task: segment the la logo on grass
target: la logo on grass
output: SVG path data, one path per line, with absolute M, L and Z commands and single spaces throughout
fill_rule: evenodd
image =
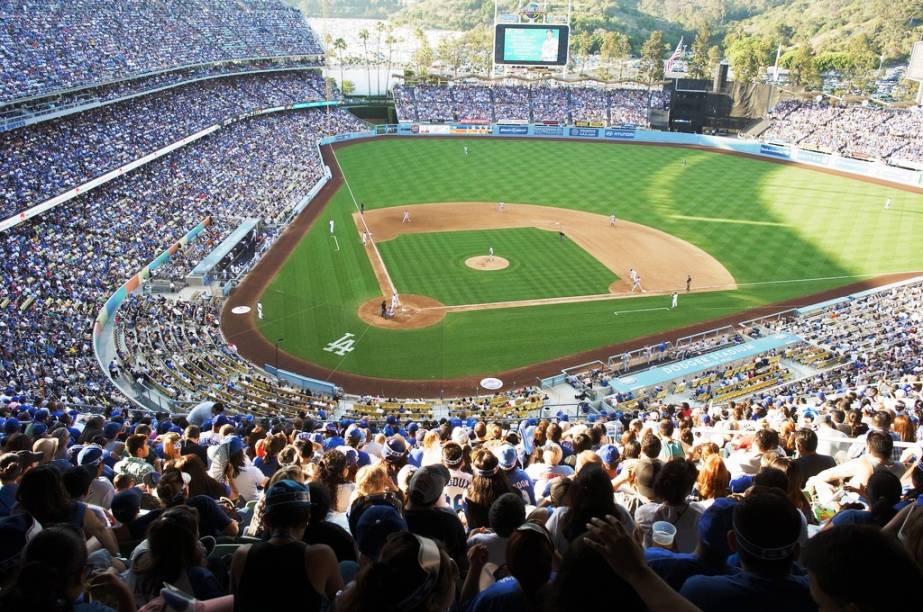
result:
M 350 333 L 345 333 L 342 337 L 328 344 L 323 350 L 329 352 L 331 352 L 340 356 L 344 356 L 348 353 L 354 351 L 355 340 L 351 339 L 355 336 Z

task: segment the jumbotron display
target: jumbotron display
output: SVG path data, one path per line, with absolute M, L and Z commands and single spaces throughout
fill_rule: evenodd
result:
M 547 66 L 563 66 L 567 64 L 568 54 L 569 27 L 562 25 L 530 24 L 497 24 L 495 36 L 495 63 L 501 64 Z

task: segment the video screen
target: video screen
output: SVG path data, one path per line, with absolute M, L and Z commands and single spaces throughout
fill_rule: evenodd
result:
M 535 24 L 522 25 L 510 24 L 497 24 L 496 29 L 495 54 L 496 63 L 501 64 L 563 66 L 567 63 L 568 38 L 569 32 L 568 26 Z

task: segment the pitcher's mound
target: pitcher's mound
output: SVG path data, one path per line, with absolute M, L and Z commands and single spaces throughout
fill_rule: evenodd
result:
M 444 310 L 429 310 L 445 306 L 440 302 L 430 297 L 410 294 L 400 294 L 401 305 L 394 314 L 394 317 L 381 317 L 381 302 L 385 302 L 387 307 L 390 303 L 390 297 L 378 297 L 364 303 L 359 307 L 358 314 L 363 321 L 373 326 L 389 329 L 418 329 L 437 324 L 444 318 L 445 314 Z
M 501 270 L 507 268 L 510 264 L 508 260 L 504 258 L 496 256 L 491 257 L 487 256 L 476 256 L 465 259 L 465 265 L 473 269 L 483 271 Z

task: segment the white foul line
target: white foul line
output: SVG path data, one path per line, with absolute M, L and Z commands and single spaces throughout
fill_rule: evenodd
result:
M 366 232 L 369 236 L 369 241 L 385 276 L 392 293 L 396 293 L 396 289 L 381 255 L 365 221 L 364 217 L 348 181 L 344 173 L 336 155 L 335 151 L 331 146 L 331 152 L 350 195 L 356 209 L 362 222 Z
M 616 311 L 612 314 L 616 315 L 628 313 L 639 312 L 659 311 L 664 310 L 672 310 L 667 307 L 658 307 L 656 308 L 637 309 L 631 310 L 620 311 Z
M 331 237 L 334 239 L 336 245 L 336 249 L 339 253 L 340 249 L 337 238 L 335 235 Z

